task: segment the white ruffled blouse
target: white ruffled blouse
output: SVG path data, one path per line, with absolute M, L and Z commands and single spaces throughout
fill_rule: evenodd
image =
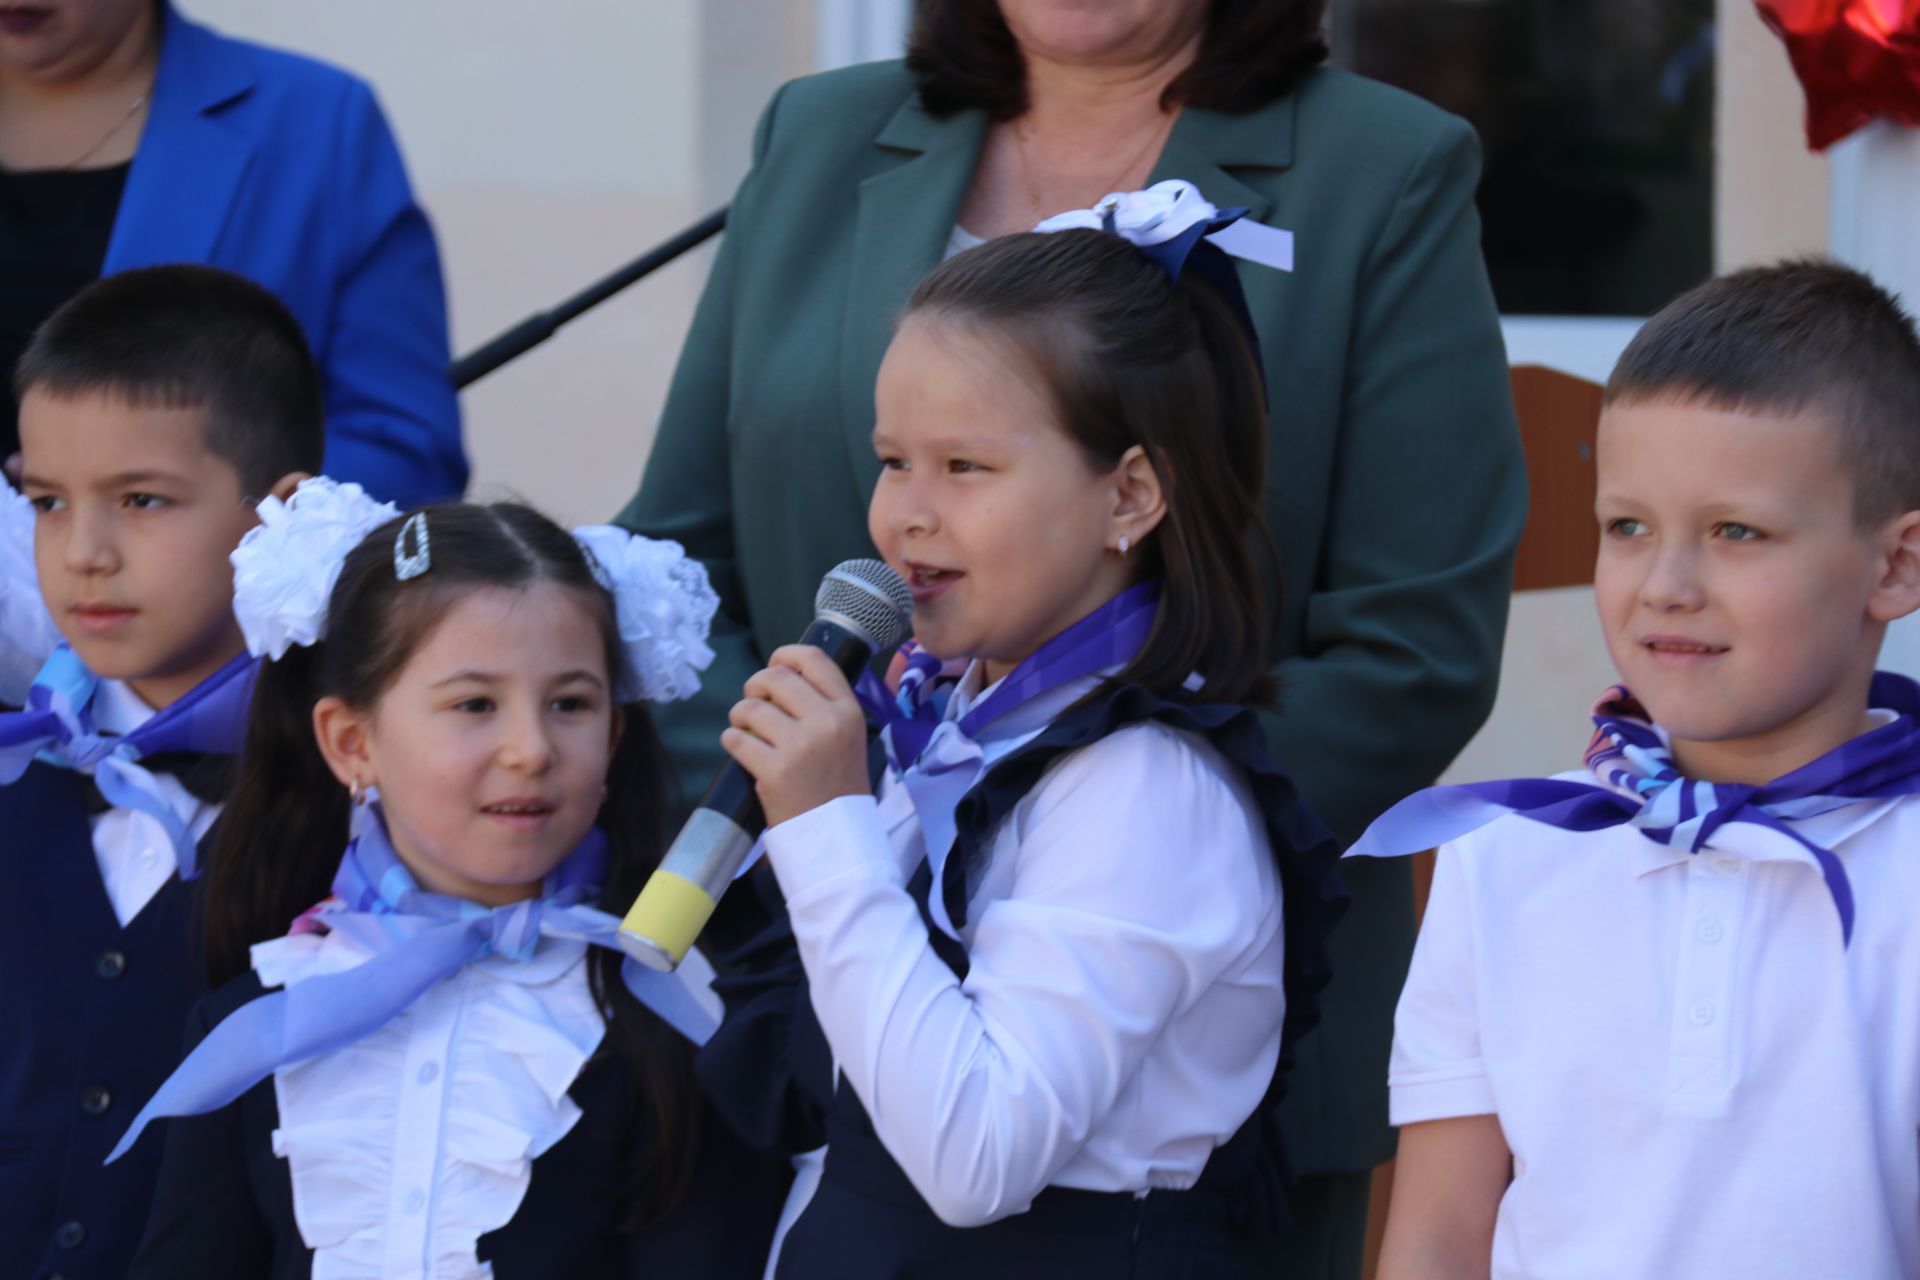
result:
M 313 1280 L 468 1280 L 493 1274 L 476 1256 L 476 1240 L 511 1220 L 530 1186 L 533 1161 L 568 1133 L 582 1113 L 566 1092 L 604 1036 L 605 1024 L 588 988 L 584 943 L 547 939 L 529 962 L 516 963 L 489 956 L 437 985 L 379 1031 L 344 1049 L 274 1073 L 280 1125 L 273 1135 L 273 1152 L 289 1162 L 295 1218 L 304 1242 L 314 1250 Z M 280 938 L 252 948 L 253 968 L 267 987 L 285 986 L 362 964 L 373 952 L 346 932 Z

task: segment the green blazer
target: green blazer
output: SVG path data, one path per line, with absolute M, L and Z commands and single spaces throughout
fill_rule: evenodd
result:
M 1152 176 L 1192 180 L 1209 200 L 1295 232 L 1295 271 L 1241 267 L 1273 402 L 1266 517 L 1280 556 L 1272 652 L 1285 706 L 1267 722 L 1273 751 L 1334 831 L 1350 841 L 1387 805 L 1435 779 L 1483 721 L 1493 697 L 1526 489 L 1501 335 L 1479 247 L 1477 141 L 1468 125 L 1407 94 L 1335 69 L 1318 69 L 1285 98 L 1246 116 L 1183 110 Z M 873 555 L 864 513 L 879 470 L 870 446 L 875 378 L 895 315 L 920 277 L 941 260 L 988 123 L 978 111 L 938 121 L 922 111 L 909 73 L 892 61 L 816 75 L 784 85 L 764 112 L 728 227 L 678 365 L 643 482 L 618 521 L 645 535 L 676 539 L 707 566 L 722 602 L 713 640 L 718 655 L 697 698 L 655 712 L 692 796 L 722 761 L 716 739 L 746 677 L 807 626 L 819 577 L 841 559 Z M 1415 931 L 1407 864 L 1366 859 L 1347 870 L 1356 904 L 1334 940 L 1335 975 L 1324 1026 L 1304 1042 L 1284 1115 L 1297 1172 L 1359 1171 L 1391 1155 L 1385 1080 L 1392 1014 Z

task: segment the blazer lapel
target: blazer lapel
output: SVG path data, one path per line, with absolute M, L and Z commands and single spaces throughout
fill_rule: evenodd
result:
M 252 142 L 219 120 L 218 110 L 253 89 L 252 69 L 212 32 L 188 22 L 169 6 L 165 14 L 161 49 L 149 119 L 130 171 L 102 274 L 136 267 L 178 261 L 210 262 L 241 179 L 252 159 Z
M 1264 222 L 1274 211 L 1274 199 L 1244 182 L 1234 171 L 1242 169 L 1276 170 L 1291 167 L 1294 135 L 1294 106 L 1291 94 L 1257 111 L 1239 116 L 1191 108 L 1182 111 L 1150 177 L 1149 184 L 1178 177 L 1194 184 L 1208 201 L 1220 208 L 1247 207 L 1252 218 Z
M 983 112 L 967 112 L 941 121 L 925 115 L 916 92 L 907 99 L 875 140 L 875 147 L 887 154 L 881 168 L 859 184 L 851 269 L 841 336 L 842 422 L 856 487 L 864 502 L 877 476 L 871 450 L 874 381 L 897 315 L 919 280 L 940 262 L 973 172 L 987 125 Z

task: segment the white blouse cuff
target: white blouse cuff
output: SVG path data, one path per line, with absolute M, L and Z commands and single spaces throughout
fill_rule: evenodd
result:
M 870 884 L 876 881 L 901 886 L 900 871 L 873 795 L 851 795 L 838 797 L 768 829 L 765 836 L 767 852 L 790 909 L 851 883 Z

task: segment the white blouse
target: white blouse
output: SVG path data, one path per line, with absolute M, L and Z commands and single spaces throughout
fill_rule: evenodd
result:
M 956 222 L 951 231 L 943 253 L 943 259 L 950 258 L 959 253 L 985 243 L 985 238 L 974 234 Z
M 544 938 L 533 958 L 522 964 L 488 956 L 437 985 L 384 1027 L 352 1046 L 275 1072 L 279 1120 L 272 1149 L 289 1163 L 296 1222 L 305 1243 L 314 1250 L 313 1280 L 421 1279 L 472 1280 L 492 1275 L 476 1254 L 477 1239 L 511 1220 L 530 1186 L 533 1160 L 560 1141 L 582 1114 L 566 1092 L 600 1042 L 606 1027 L 589 989 L 582 943 Z M 254 970 L 269 988 L 355 967 L 373 953 L 345 931 L 280 938 L 252 948 Z
M 906 792 L 889 776 L 876 797 L 842 797 L 774 827 L 766 837 L 827 1039 L 886 1147 L 938 1217 L 955 1226 L 981 1225 L 1024 1211 L 1045 1186 L 1135 1192 L 1192 1186 L 1210 1155 L 1260 1104 L 1277 1059 L 1284 1003 L 1281 892 L 1262 817 L 1244 778 L 1200 738 L 1145 723 L 1121 730 L 1057 761 L 996 829 L 961 932 L 971 961 L 964 983 L 932 952 L 919 910 L 903 886 L 925 856 L 918 821 Z M 990 761 L 1045 727 L 1011 718 L 986 747 Z M 980 681 L 972 671 L 947 713 L 960 716 Z

